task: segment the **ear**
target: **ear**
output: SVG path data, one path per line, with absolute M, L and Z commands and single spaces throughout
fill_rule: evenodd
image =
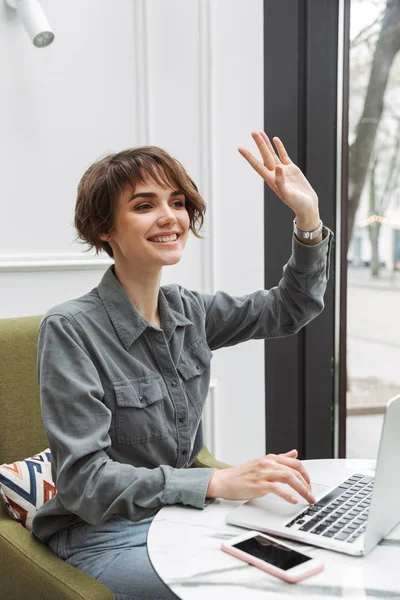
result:
M 100 234 L 99 236 L 101 240 L 105 242 L 109 242 L 111 241 L 111 237 L 110 234 Z

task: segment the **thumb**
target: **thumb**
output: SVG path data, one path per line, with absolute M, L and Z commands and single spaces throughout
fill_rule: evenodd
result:
M 284 173 L 282 168 L 280 165 L 276 165 L 275 168 L 275 185 L 277 189 L 280 193 L 280 197 L 286 194 L 287 195 L 289 191 L 286 184 L 285 179 Z
M 280 165 L 276 165 L 275 168 L 275 177 L 276 183 L 279 187 L 279 185 L 284 185 L 285 181 L 283 170 L 281 166 Z

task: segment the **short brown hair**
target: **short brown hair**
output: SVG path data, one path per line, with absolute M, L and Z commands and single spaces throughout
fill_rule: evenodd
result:
M 179 161 L 175 159 L 162 149 L 154 146 L 145 146 L 125 150 L 118 153 L 107 155 L 97 161 L 87 169 L 79 183 L 75 212 L 75 225 L 77 232 L 77 238 L 89 245 L 89 249 L 96 248 L 96 254 L 103 250 L 113 257 L 112 249 L 109 243 L 100 239 L 100 234 L 108 234 L 112 232 L 114 225 L 114 219 L 117 200 L 126 185 L 132 185 L 134 190 L 138 182 L 143 182 L 146 175 L 153 179 L 161 186 L 176 186 L 184 193 L 186 201 L 186 208 L 189 215 L 190 223 L 189 227 L 196 237 L 201 237 L 198 232 L 204 222 L 205 202 L 198 192 L 198 188 Z

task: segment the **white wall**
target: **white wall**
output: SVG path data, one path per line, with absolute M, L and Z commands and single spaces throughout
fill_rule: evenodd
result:
M 54 303 L 82 294 L 96 285 L 108 262 L 106 258 L 96 259 L 82 253 L 82 247 L 75 243 L 72 225 L 77 182 L 89 163 L 106 152 L 146 143 L 162 146 L 181 161 L 196 181 L 208 204 L 205 240 L 190 239 L 182 263 L 165 271 L 163 282 L 177 281 L 187 287 L 208 291 L 222 289 L 233 294 L 242 294 L 263 286 L 263 184 L 236 150 L 238 145 L 252 146 L 250 131 L 263 127 L 262 32 L 262 0 L 253 0 L 251 5 L 245 0 L 84 0 L 40 0 L 57 37 L 49 49 L 34 49 L 14 14 L 0 1 L 0 162 L 2 169 L 0 260 L 0 318 L 42 313 Z M 264 393 L 263 342 L 253 342 L 215 352 L 213 372 L 215 402 L 208 409 L 215 417 L 214 451 L 222 460 L 238 463 L 264 453 Z
M 213 99 L 213 193 L 215 252 L 215 288 L 239 295 L 263 288 L 264 269 L 263 252 L 263 182 L 236 150 L 238 146 L 248 147 L 256 154 L 250 132 L 263 128 L 263 3 L 258 0 L 253 2 L 220 0 L 212 3 Z M 254 341 L 218 351 L 214 359 L 214 367 L 219 383 L 219 392 L 217 420 L 219 424 L 220 455 L 236 463 L 262 455 L 265 450 L 264 371 L 264 347 L 262 341 Z

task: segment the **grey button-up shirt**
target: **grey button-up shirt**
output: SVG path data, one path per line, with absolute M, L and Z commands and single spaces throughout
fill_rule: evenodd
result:
M 160 329 L 150 326 L 136 309 L 115 277 L 112 266 L 107 270 L 97 288 L 85 295 L 52 308 L 43 318 L 40 329 L 38 352 L 38 374 L 43 418 L 52 455 L 52 466 L 57 495 L 40 508 L 33 522 L 34 535 L 46 542 L 53 533 L 81 520 L 97 525 L 116 513 L 134 521 L 152 516 L 165 504 L 181 503 L 203 508 L 212 468 L 188 468 L 203 446 L 201 415 L 209 386 L 212 351 L 248 340 L 294 334 L 321 311 L 329 270 L 329 257 L 332 235 L 326 228 L 323 241 L 315 246 L 305 246 L 293 238 L 292 256 L 283 271 L 283 277 L 277 287 L 238 297 L 221 292 L 211 295 L 190 291 L 178 285 L 162 286 L 159 293 Z

